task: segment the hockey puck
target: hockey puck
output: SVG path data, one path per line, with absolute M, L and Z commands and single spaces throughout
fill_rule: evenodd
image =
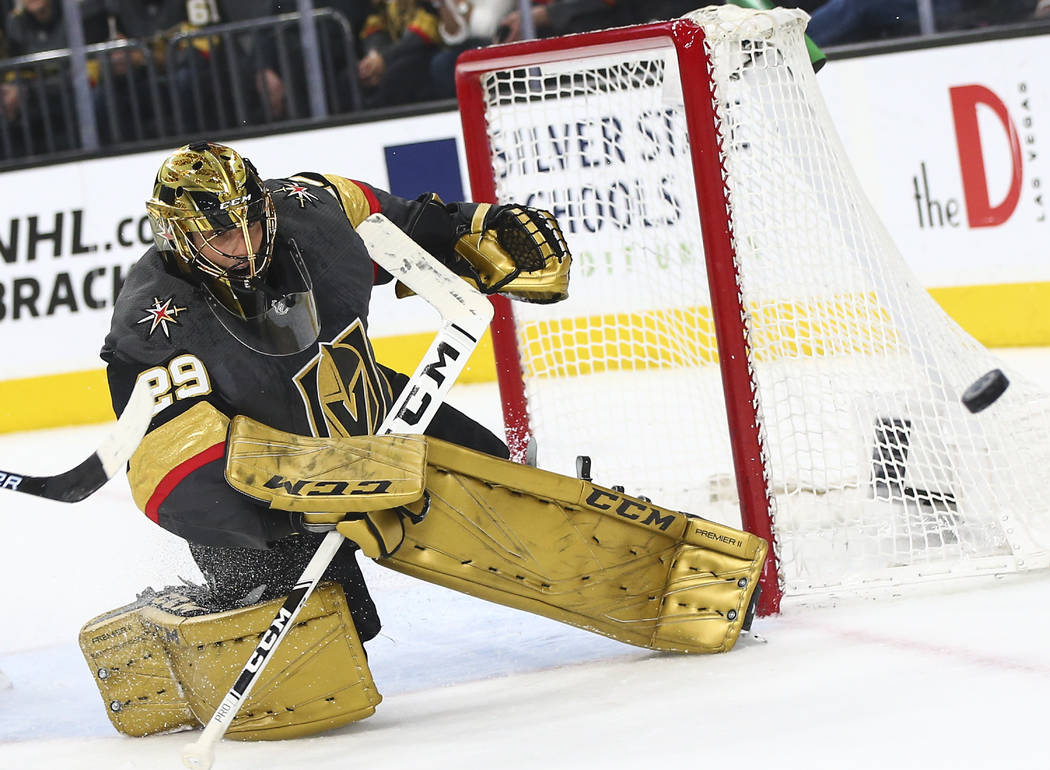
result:
M 961 400 L 965 407 L 972 413 L 977 413 L 985 409 L 997 400 L 1005 391 L 1009 385 L 1009 381 L 1001 369 L 993 369 L 973 382 L 962 395 Z

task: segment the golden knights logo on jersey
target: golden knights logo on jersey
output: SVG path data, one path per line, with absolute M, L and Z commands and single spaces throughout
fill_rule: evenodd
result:
M 316 437 L 343 437 L 376 433 L 392 402 L 391 386 L 376 364 L 360 320 L 356 320 L 331 342 L 320 344 L 318 354 L 294 376 L 295 382 L 303 398 L 312 433 Z

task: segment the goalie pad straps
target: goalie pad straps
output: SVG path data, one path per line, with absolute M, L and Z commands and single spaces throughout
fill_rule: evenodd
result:
M 567 298 L 571 256 L 558 223 L 549 212 L 528 207 L 482 204 L 474 211 L 469 232 L 460 237 L 455 246 L 456 253 L 470 263 L 475 273 L 478 288 L 487 293 L 500 292 L 521 300 L 539 303 L 551 303 Z
M 375 559 L 388 557 L 401 547 L 405 538 L 405 521 L 398 511 L 388 509 L 362 514 L 350 514 L 336 526 L 337 531 L 349 540 L 355 543 L 366 556 Z
M 83 627 L 78 640 L 115 729 L 126 735 L 140 736 L 206 724 L 242 667 L 246 655 L 271 628 L 284 599 L 218 612 L 203 606 L 205 589 L 182 585 L 158 593 L 148 590 L 135 602 L 92 619 Z M 376 689 L 341 586 L 331 582 L 320 586 L 305 604 L 288 636 L 288 643 L 280 646 L 230 728 L 227 737 L 244 740 L 288 739 L 312 734 L 371 716 L 382 697 Z

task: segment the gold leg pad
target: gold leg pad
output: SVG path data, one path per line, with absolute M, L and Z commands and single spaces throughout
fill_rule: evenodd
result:
M 475 596 L 575 625 L 628 643 L 654 649 L 690 652 L 719 652 L 731 649 L 740 632 L 768 549 L 761 538 L 582 481 L 492 458 L 429 437 L 427 485 L 431 506 L 423 522 L 406 526 L 406 540 L 399 550 L 378 564 Z
M 114 727 L 123 734 L 138 736 L 198 726 L 207 722 L 272 621 L 284 599 L 244 608 L 215 613 L 199 607 L 180 587 L 146 595 L 137 602 L 93 619 L 81 630 L 80 645 L 93 674 Z M 331 582 L 318 587 L 269 663 L 226 735 L 241 740 L 285 739 L 312 734 L 370 716 L 381 699 L 373 681 L 341 587 Z

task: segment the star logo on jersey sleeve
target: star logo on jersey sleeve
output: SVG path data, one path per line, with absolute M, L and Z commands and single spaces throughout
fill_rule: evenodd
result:
M 286 198 L 294 198 L 298 201 L 301 208 L 305 207 L 306 202 L 313 204 L 318 200 L 317 196 L 309 191 L 307 187 L 299 183 L 290 183 L 280 188 L 276 191 L 284 193 Z
M 139 320 L 137 324 L 151 323 L 147 336 L 151 336 L 159 327 L 167 338 L 170 339 L 169 324 L 180 325 L 177 319 L 179 313 L 186 311 L 187 307 L 179 307 L 174 304 L 176 298 L 172 296 L 163 301 L 156 297 L 152 306 L 144 309 L 146 316 Z

